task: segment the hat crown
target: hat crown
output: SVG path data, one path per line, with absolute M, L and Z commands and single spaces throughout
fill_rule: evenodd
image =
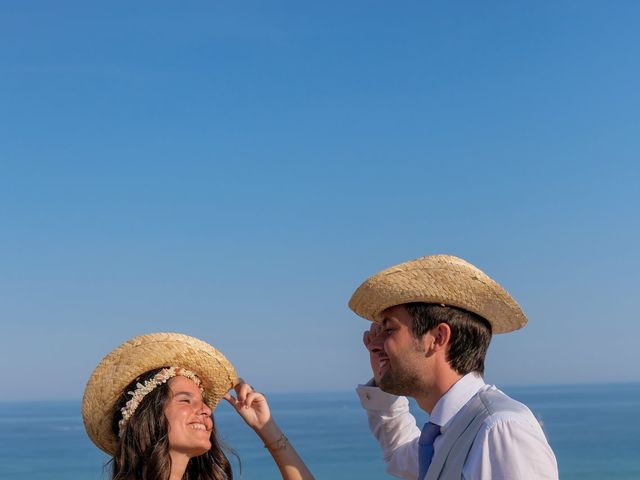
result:
M 489 321 L 494 333 L 504 333 L 523 327 L 527 322 L 526 316 L 515 300 L 496 282 L 474 265 L 463 259 L 450 255 L 439 254 L 417 258 L 386 269 L 373 275 L 363 282 L 350 299 L 349 306 L 357 314 L 371 321 L 381 321 L 381 313 L 392 306 L 416 302 L 443 304 L 464 309 L 477 314 Z

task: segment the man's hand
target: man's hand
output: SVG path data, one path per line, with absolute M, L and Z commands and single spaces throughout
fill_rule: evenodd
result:
M 363 337 L 363 342 L 369 353 L 371 366 L 375 385 L 379 385 L 380 376 L 379 365 L 379 354 L 383 351 L 384 337 L 384 332 L 381 323 L 372 322 L 370 329 L 364 332 Z

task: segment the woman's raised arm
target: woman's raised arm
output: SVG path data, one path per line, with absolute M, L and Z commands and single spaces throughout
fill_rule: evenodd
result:
M 313 480 L 313 476 L 299 455 L 275 422 L 272 416 L 266 399 L 264 395 L 253 390 L 251 386 L 242 380 L 235 388 L 235 397 L 228 392 L 224 397 L 236 410 L 244 420 L 256 433 L 261 439 L 276 463 L 282 475 L 283 480 Z

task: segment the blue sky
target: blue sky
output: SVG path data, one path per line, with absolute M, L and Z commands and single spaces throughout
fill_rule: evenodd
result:
M 368 378 L 367 361 L 359 341 L 367 323 L 347 310 L 348 298 L 361 281 L 382 268 L 423 255 L 449 252 L 471 261 L 504 285 L 523 306 L 531 322 L 523 331 L 494 338 L 488 359 L 487 380 L 499 384 L 529 384 L 640 381 L 637 306 L 640 265 L 638 219 L 640 158 L 640 6 L 636 1 L 490 2 L 193 2 L 187 5 L 170 2 L 4 2 L 0 6 L 0 363 L 10 367 L 10 385 L 0 388 L 0 400 L 80 398 L 88 375 L 103 355 L 131 336 L 154 331 L 179 331 L 203 338 L 222 350 L 246 379 L 263 391 L 345 390 Z

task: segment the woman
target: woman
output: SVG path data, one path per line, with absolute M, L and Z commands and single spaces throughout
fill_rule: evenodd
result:
M 112 480 L 177 480 L 181 479 L 232 480 L 231 466 L 221 449 L 217 438 L 212 411 L 223 398 L 229 402 L 262 440 L 274 459 L 284 480 L 304 480 L 314 478 L 272 418 L 265 397 L 252 389 L 250 385 L 239 380 L 233 367 L 223 355 L 207 343 L 189 336 L 173 333 L 156 333 L 133 338 L 108 354 L 96 368 L 88 381 L 83 398 L 82 413 L 88 435 L 95 444 L 112 457 Z M 231 388 L 235 389 L 236 397 L 227 393 Z

